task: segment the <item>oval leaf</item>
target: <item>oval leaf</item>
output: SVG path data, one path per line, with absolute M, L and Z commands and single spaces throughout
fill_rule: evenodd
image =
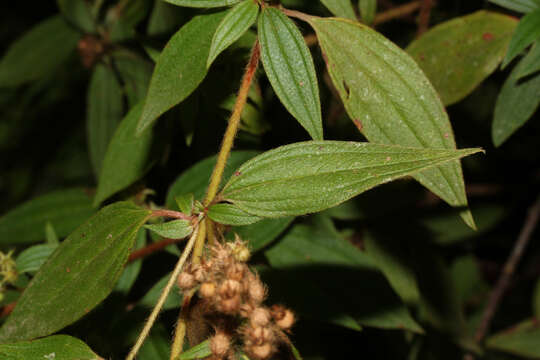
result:
M 519 12 L 527 13 L 535 10 L 536 9 L 540 8 L 540 0 L 487 0 L 489 1 L 503 7 Z
M 57 249 L 36 275 L 23 293 L 14 310 L 0 330 L 0 343 L 25 340 L 48 335 L 59 330 L 81 318 L 108 296 L 122 272 L 137 233 L 139 229 L 149 217 L 150 211 L 138 207 L 129 202 L 119 202 L 106 207 L 73 232 Z
M 239 226 L 253 224 L 263 219 L 257 216 L 254 216 L 232 205 L 228 204 L 216 204 L 211 206 L 208 212 L 208 216 L 217 223 L 225 225 L 232 225 Z
M 0 358 L 7 360 L 22 360 L 41 359 L 45 360 L 49 359 L 60 360 L 102 360 L 102 358 L 95 354 L 85 343 L 78 339 L 67 335 L 56 335 L 41 339 L 30 341 L 25 341 L 0 345 Z
M 152 143 L 152 130 L 148 129 L 139 136 L 136 135 L 136 130 L 139 118 L 142 111 L 142 103 L 138 103 L 127 115 L 118 126 L 111 140 L 104 158 L 102 171 L 99 178 L 97 191 L 94 200 L 94 204 L 97 205 L 112 195 L 130 185 L 143 176 L 148 167 L 148 159 Z
M 162 114 L 185 99 L 195 90 L 205 77 L 207 73 L 206 63 L 209 54 L 213 36 L 218 26 L 227 12 L 221 12 L 196 16 L 179 30 L 169 41 L 166 45 L 157 62 L 150 84 L 144 107 L 138 126 L 139 134 L 152 124 Z
M 213 38 L 207 63 L 207 68 L 209 68 L 212 63 L 222 51 L 223 51 L 242 36 L 254 23 L 256 21 L 259 10 L 259 5 L 252 0 L 245 0 L 241 3 L 240 3 L 228 11 L 227 15 L 220 24 L 215 33 Z
M 167 222 L 161 224 L 145 225 L 145 229 L 146 228 L 165 238 L 177 239 L 181 239 L 186 237 L 191 233 L 193 229 L 190 221 L 180 219 Z
M 436 92 L 416 63 L 404 51 L 375 31 L 359 23 L 338 19 L 326 19 L 313 17 L 308 19 L 316 31 L 320 45 L 326 58 L 329 73 L 349 115 L 368 140 L 372 142 L 420 148 L 452 149 L 456 147 L 453 132 L 446 112 Z M 451 205 L 456 207 L 467 208 L 467 201 L 460 162 L 456 161 L 415 174 L 414 178 Z M 461 215 L 469 226 L 474 227 L 474 222 L 470 210 L 462 210 Z
M 90 157 L 96 176 L 100 176 L 103 161 L 110 141 L 117 127 L 123 116 L 123 91 L 114 71 L 109 67 L 101 63 L 96 66 L 93 74 L 91 80 L 88 93 L 87 128 L 87 134 Z
M 243 0 L 164 0 L 164 1 L 175 5 L 189 7 L 202 8 L 206 8 L 221 7 L 233 5 Z
M 11 45 L 2 59 L 0 63 L 0 87 L 8 87 L 17 86 L 43 77 L 49 74 L 65 61 L 73 52 L 76 48 L 80 35 L 77 31 L 70 27 L 61 16 L 54 16 L 43 21 L 31 29 Z
M 212 350 L 210 348 L 210 344 L 209 340 L 207 340 L 185 351 L 180 355 L 179 360 L 187 360 L 200 359 L 205 358 L 211 355 L 212 355 Z
M 243 164 L 223 189 L 222 198 L 251 214 L 263 217 L 276 217 L 305 214 L 320 211 L 334 206 L 378 185 L 406 176 L 411 175 L 428 168 L 478 152 L 479 149 L 447 150 L 412 148 L 364 143 L 329 141 L 311 141 L 287 145 L 267 152 Z
M 346 18 L 352 20 L 356 20 L 356 16 L 350 0 L 320 0 L 335 16 Z
M 275 288 L 270 280 L 268 283 L 271 288 L 285 289 L 286 299 L 293 309 L 306 317 L 313 317 L 316 313 L 316 319 L 333 323 L 356 330 L 361 330 L 358 324 L 385 329 L 407 329 L 417 333 L 423 333 L 422 329 L 411 316 L 406 308 L 392 291 L 383 276 L 377 273 L 375 265 L 370 257 L 346 240 L 342 238 L 332 225 L 330 229 L 297 225 L 274 246 L 264 253 L 274 270 L 270 273 L 275 272 Z M 306 301 L 306 299 L 317 299 L 317 301 Z M 369 289 L 369 296 L 366 296 L 366 289 Z M 343 286 L 344 280 L 348 287 Z
M 359 0 L 358 4 L 359 10 L 362 20 L 365 24 L 371 24 L 374 20 L 376 15 L 377 9 L 377 0 Z
M 59 246 L 56 244 L 39 244 L 26 249 L 19 254 L 16 260 L 17 270 L 19 274 L 27 272 L 30 273 L 38 271 L 48 258 L 55 250 Z
M 66 236 L 90 217 L 95 211 L 92 206 L 92 200 L 86 191 L 82 189 L 77 188 L 53 192 L 33 199 L 15 208 L 0 218 L 0 244 L 13 244 L 37 242 L 45 239 L 45 234 L 46 224 L 50 222 L 59 238 Z
M 69 22 L 85 32 L 96 32 L 96 26 L 89 6 L 87 2 L 83 0 L 57 0 L 58 6 L 62 14 Z
M 527 320 L 488 338 L 486 343 L 488 348 L 497 350 L 529 358 L 540 358 L 540 343 L 538 340 L 540 337 L 540 327 L 537 320 Z
M 525 79 L 520 79 L 519 76 L 523 63 L 521 61 L 513 70 L 505 82 L 498 96 L 495 108 L 492 129 L 492 138 L 495 146 L 501 146 L 509 137 L 526 123 L 536 111 L 540 104 L 540 73 Z
M 450 20 L 434 27 L 410 44 L 407 51 L 417 62 L 436 89 L 445 105 L 456 103 L 472 92 L 475 88 L 497 68 L 504 56 L 513 33 L 517 25 L 517 21 L 509 16 L 483 11 L 479 11 L 473 14 Z
M 524 16 L 520 21 L 511 40 L 505 57 L 503 61 L 502 68 L 506 66 L 527 47 L 540 38 L 540 7 L 538 9 Z
M 124 85 L 125 91 L 128 101 L 130 107 L 134 106 L 145 98 L 151 78 L 153 67 L 151 63 L 130 52 L 122 52 L 118 51 L 112 54 L 115 66 Z
M 261 48 L 261 56 L 266 74 L 275 92 L 283 104 L 315 140 L 322 140 L 323 134 L 319 90 L 313 60 L 301 33 L 293 22 L 279 10 L 267 7 L 263 10 L 259 20 L 259 37 Z
M 533 74 L 540 71 L 540 41 L 537 41 L 525 57 L 521 61 L 519 76 L 519 78 L 525 77 Z

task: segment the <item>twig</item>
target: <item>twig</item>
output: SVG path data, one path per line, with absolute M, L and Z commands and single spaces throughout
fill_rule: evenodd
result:
M 236 134 L 240 125 L 241 115 L 247 100 L 248 93 L 259 62 L 260 54 L 260 48 L 259 43 L 257 40 L 253 47 L 250 59 L 243 77 L 241 85 L 224 137 L 215 167 L 213 171 L 205 200 L 203 205 L 207 206 L 213 201 L 217 193 L 222 178 L 226 163 L 233 145 Z
M 164 304 L 185 263 L 192 250 L 200 228 L 197 226 L 194 231 L 183 252 L 169 280 L 161 294 L 156 305 L 153 309 L 151 314 L 139 336 L 135 344 L 126 358 L 126 360 L 133 360 L 146 339 Z
M 420 8 L 422 4 L 421 1 L 413 1 L 411 2 L 391 9 L 381 13 L 376 16 L 373 22 L 373 26 L 390 21 L 391 20 L 398 18 L 406 17 Z
M 186 214 L 179 212 L 171 210 L 155 210 L 153 211 L 152 212 L 151 217 L 165 217 L 170 218 L 188 220 L 192 221 L 191 220 L 195 219 L 195 217 L 186 215 Z
M 422 0 L 421 8 L 420 9 L 420 13 L 418 17 L 418 24 L 417 37 L 421 35 L 428 30 L 431 13 L 431 11 L 434 5 L 434 0 Z
M 497 310 L 498 306 L 510 284 L 511 279 L 515 270 L 523 255 L 527 245 L 536 226 L 540 215 L 540 196 L 529 210 L 523 227 L 516 242 L 511 254 L 508 259 L 493 291 L 490 296 L 480 324 L 475 334 L 475 342 L 481 342 L 487 333 L 491 324 L 493 317 Z
M 132 262 L 142 258 L 146 257 L 167 247 L 171 245 L 180 242 L 186 239 L 171 239 L 167 238 L 161 241 L 153 243 L 147 246 L 135 251 L 131 253 L 128 259 L 128 262 Z

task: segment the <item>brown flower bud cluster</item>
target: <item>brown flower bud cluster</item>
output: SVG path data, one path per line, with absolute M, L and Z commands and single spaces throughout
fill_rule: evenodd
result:
M 249 251 L 245 245 L 239 238 L 235 242 L 222 245 L 218 243 L 211 248 L 209 260 L 204 261 L 199 265 L 190 265 L 178 278 L 178 285 L 180 289 L 187 291 L 198 287 L 198 296 L 203 302 L 206 313 L 213 323 L 216 333 L 210 340 L 210 347 L 213 354 L 211 360 L 232 358 L 234 344 L 242 344 L 243 351 L 253 360 L 262 360 L 269 359 L 277 352 L 279 344 L 288 341 L 286 333 L 293 325 L 295 320 L 294 314 L 283 306 L 275 305 L 270 308 L 265 307 L 263 303 L 267 296 L 267 289 L 258 276 L 250 270 L 245 261 L 249 260 Z

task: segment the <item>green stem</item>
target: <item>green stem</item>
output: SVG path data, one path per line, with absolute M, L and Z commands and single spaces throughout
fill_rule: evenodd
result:
M 126 358 L 126 360 L 133 360 L 147 337 L 164 304 L 186 261 L 193 248 L 199 232 L 199 228 L 197 225 L 183 252 L 169 280 L 161 294 L 156 305 L 153 309 L 151 314 L 139 336 L 135 344 Z
M 221 182 L 226 163 L 233 145 L 235 137 L 239 127 L 243 110 L 247 100 L 249 90 L 259 62 L 260 54 L 260 47 L 257 39 L 253 47 L 250 60 L 247 66 L 230 119 L 224 137 L 218 157 L 217 162 L 214 168 L 205 200 L 203 205 L 209 206 L 216 196 Z

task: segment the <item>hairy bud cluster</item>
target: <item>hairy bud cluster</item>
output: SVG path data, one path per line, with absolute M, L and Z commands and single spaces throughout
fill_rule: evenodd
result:
M 216 334 L 210 339 L 210 347 L 212 351 L 212 360 L 231 358 L 234 341 L 242 343 L 244 352 L 253 360 L 264 360 L 268 359 L 277 352 L 279 343 L 286 339 L 285 332 L 291 328 L 295 320 L 293 313 L 281 305 L 275 305 L 270 308 L 265 307 L 263 303 L 267 296 L 267 290 L 257 274 L 253 273 L 245 263 L 250 257 L 249 251 L 244 243 L 238 237 L 234 242 L 223 245 L 218 243 L 210 249 L 210 259 L 203 262 L 199 265 L 190 265 L 178 278 L 177 285 L 184 291 L 198 288 L 198 296 L 203 302 L 205 309 L 215 322 Z

